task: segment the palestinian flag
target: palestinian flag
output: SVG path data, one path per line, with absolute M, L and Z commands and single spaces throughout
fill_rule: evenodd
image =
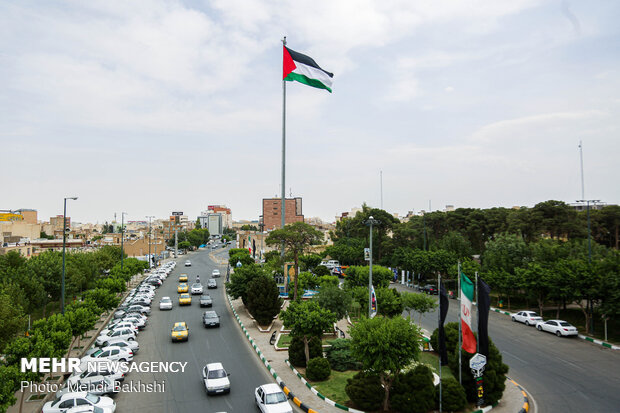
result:
M 333 74 L 324 70 L 310 57 L 292 50 L 284 46 L 283 49 L 283 80 L 288 81 L 296 81 L 316 88 L 325 89 L 331 93 L 332 91 L 332 82 Z
M 472 305 L 474 293 L 474 287 L 472 282 L 462 271 L 460 275 L 461 279 L 461 321 L 462 343 L 462 348 L 469 353 L 476 353 L 477 342 L 472 329 L 472 318 L 471 314 L 472 310 Z

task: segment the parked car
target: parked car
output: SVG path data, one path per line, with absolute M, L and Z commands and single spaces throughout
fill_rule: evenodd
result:
M 535 326 L 538 322 L 542 322 L 544 319 L 535 312 L 531 311 L 519 311 L 511 316 L 512 321 L 525 323 L 525 325 L 530 326 Z
M 563 320 L 550 320 L 546 321 L 541 321 L 536 324 L 536 328 L 540 331 L 546 331 L 554 334 L 559 337 L 566 336 L 577 336 L 578 332 L 577 328 L 567 322 Z
M 138 327 L 134 324 L 130 322 L 122 322 L 120 323 L 114 324 L 114 325 L 106 329 L 101 330 L 100 334 L 102 335 L 106 335 L 111 331 L 113 331 L 123 329 L 130 329 L 137 335 L 139 331 Z
M 86 370 L 82 372 L 76 372 L 71 375 L 65 382 L 72 385 L 77 382 L 84 379 L 97 376 L 101 376 L 108 377 L 113 380 L 118 381 L 124 381 L 126 375 L 120 371 L 114 371 L 110 363 L 110 367 L 103 367 L 94 371 L 90 371 Z
M 162 310 L 172 310 L 173 305 L 172 302 L 171 298 L 169 296 L 165 296 L 160 299 L 159 305 L 159 309 Z
M 428 285 L 423 286 L 421 291 L 427 294 L 434 295 L 438 295 L 438 290 L 436 286 L 431 284 L 426 284 Z
M 85 378 L 76 380 L 70 386 L 67 382 L 65 386 L 58 390 L 55 395 L 56 397 L 60 397 L 64 394 L 75 392 L 71 389 L 79 389 L 79 391 L 86 391 L 94 395 L 111 395 L 120 392 L 120 385 L 111 378 L 103 375 L 94 375 Z
M 203 315 L 203 323 L 205 327 L 219 327 L 220 325 L 220 319 L 216 312 L 214 311 L 206 311 Z
M 203 369 L 202 376 L 203 374 L 203 381 L 207 394 L 208 395 L 221 394 L 230 392 L 230 382 L 228 378 L 229 374 L 224 369 L 222 363 L 217 362 L 207 364 Z
M 198 283 L 194 283 L 191 288 L 191 293 L 192 295 L 201 294 L 203 293 L 203 288 L 202 284 Z
M 95 342 L 97 346 L 102 346 L 113 339 L 117 339 L 134 340 L 136 339 L 136 335 L 134 331 L 130 329 L 126 328 L 127 329 L 111 330 L 106 334 L 100 334 L 97 338 Z
M 258 408 L 262 413 L 292 413 L 293 409 L 287 399 L 287 397 L 277 383 L 270 383 L 259 386 L 255 390 L 255 401 Z
M 107 341 L 105 347 L 118 347 L 132 351 L 135 355 L 139 350 L 139 345 L 138 341 L 134 340 L 112 339 Z M 87 351 L 84 355 L 89 355 L 93 353 L 103 347 L 94 347 Z
M 80 359 L 80 365 L 79 367 L 81 371 L 85 371 L 87 369 L 90 362 L 97 362 L 102 360 L 106 360 L 124 362 L 128 362 L 133 360 L 133 353 L 131 350 L 118 347 L 104 347 L 99 350 L 89 355 L 85 356 Z
M 207 294 L 203 294 L 200 298 L 200 307 L 211 307 L 212 305 L 212 298 Z
M 48 402 L 43 406 L 42 413 L 61 413 L 76 406 L 87 405 L 95 406 L 104 409 L 104 411 L 114 413 L 116 408 L 116 403 L 109 397 L 93 395 L 87 392 L 73 392 L 71 393 L 67 393 L 58 398 L 53 401 Z
M 220 277 L 220 273 L 219 269 L 214 269 L 212 272 L 212 278 L 218 278 Z
M 215 279 L 209 279 L 207 282 L 207 288 L 210 289 L 215 289 L 217 288 L 217 284 Z

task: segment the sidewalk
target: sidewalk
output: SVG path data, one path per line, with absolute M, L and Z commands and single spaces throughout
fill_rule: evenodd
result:
M 270 365 L 277 375 L 300 401 L 307 407 L 314 411 L 324 413 L 341 413 L 346 411 L 329 404 L 311 391 L 291 369 L 285 362 L 288 357 L 288 351 L 284 350 L 277 351 L 274 346 L 269 343 L 273 331 L 281 332 L 282 323 L 280 319 L 276 319 L 270 329 L 266 332 L 260 332 L 240 299 L 230 301 L 240 321 L 257 348 L 256 352 L 260 352 L 265 361 Z M 526 406 L 526 399 L 519 385 L 512 380 L 506 379 L 506 387 L 502 400 L 493 408 L 488 407 L 477 411 L 482 412 L 492 411 L 496 413 L 520 413 L 529 411 L 529 404 Z M 344 332 L 346 339 L 350 337 L 348 333 L 349 323 L 344 319 L 337 322 L 337 327 Z

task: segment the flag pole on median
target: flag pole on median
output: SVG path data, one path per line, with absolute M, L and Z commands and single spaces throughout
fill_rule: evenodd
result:
M 461 280 L 461 264 L 459 259 L 457 268 L 458 270 L 457 276 L 458 282 L 458 289 L 459 311 L 458 333 L 459 341 L 458 345 L 459 357 L 459 384 L 463 385 L 462 384 L 462 361 L 461 356 L 462 350 L 461 345 L 462 347 L 462 339 L 461 322 L 462 318 L 461 285 L 460 286 Z

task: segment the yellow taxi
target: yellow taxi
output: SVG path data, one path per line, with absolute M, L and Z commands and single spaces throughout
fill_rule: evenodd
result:
M 179 282 L 186 282 L 188 281 L 188 277 L 186 273 L 185 275 L 184 273 L 179 276 Z
M 176 341 L 187 341 L 188 339 L 189 334 L 189 330 L 185 322 L 175 322 L 171 332 L 171 338 L 173 342 Z
M 191 298 L 190 294 L 186 293 L 179 295 L 179 305 L 191 305 Z
M 178 293 L 187 293 L 189 289 L 188 285 L 186 283 L 183 283 L 179 284 L 177 289 Z

